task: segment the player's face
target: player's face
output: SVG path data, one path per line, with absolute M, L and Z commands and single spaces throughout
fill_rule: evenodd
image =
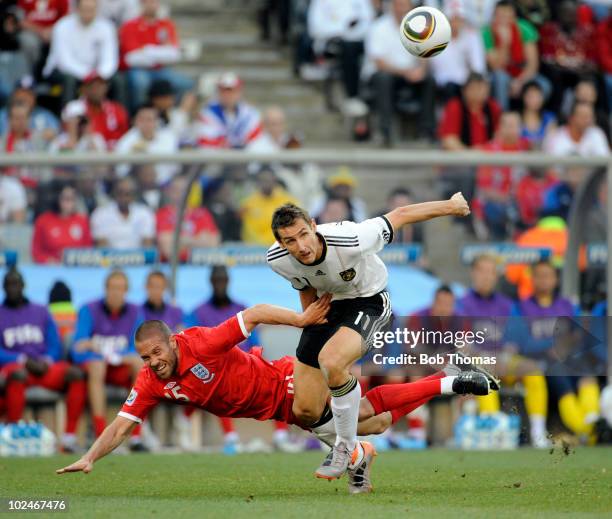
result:
M 118 310 L 124 305 L 126 293 L 128 288 L 126 280 L 123 276 L 115 275 L 108 280 L 106 287 L 106 302 L 109 307 L 114 310 Z
M 455 303 L 453 294 L 449 294 L 448 292 L 441 292 L 436 295 L 436 297 L 432 306 L 432 315 L 438 317 L 451 317 L 454 312 L 454 303 Z
M 150 276 L 146 286 L 148 300 L 152 303 L 156 305 L 161 305 L 166 287 L 166 283 L 165 278 L 158 275 Z
M 16 274 L 10 274 L 6 276 L 4 283 L 4 290 L 6 295 L 6 299 L 10 302 L 18 301 L 22 298 L 23 294 L 24 284 L 22 279 L 20 275 Z
M 278 229 L 278 233 L 280 240 L 280 245 L 284 248 L 294 257 L 303 264 L 311 264 L 318 260 L 321 254 L 322 248 L 316 233 L 316 225 L 314 221 L 308 222 L 302 219 L 295 221 L 292 225 Z
M 533 271 L 533 280 L 534 292 L 540 295 L 552 295 L 557 285 L 557 275 L 555 270 L 552 266 L 546 265 L 538 265 Z
M 481 295 L 490 295 L 494 291 L 498 281 L 497 268 L 495 262 L 488 260 L 481 260 L 472 268 L 472 282 L 474 290 Z
M 162 380 L 170 378 L 174 373 L 178 362 L 176 341 L 171 337 L 169 343 L 159 338 L 154 338 L 149 340 L 137 343 L 136 348 L 143 361 L 148 367 L 152 369 L 156 376 Z

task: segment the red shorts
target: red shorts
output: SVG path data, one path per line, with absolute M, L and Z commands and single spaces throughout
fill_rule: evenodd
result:
M 26 371 L 25 366 L 19 363 L 11 363 L 6 365 L 0 369 L 1 378 L 8 379 L 13 372 L 22 370 L 27 372 L 27 376 L 25 383 L 26 387 L 39 386 L 52 391 L 62 391 L 65 387 L 65 383 L 66 372 L 70 366 L 70 363 L 66 361 L 59 361 L 50 365 L 44 375 L 40 376 L 35 376 Z
M 110 385 L 123 387 L 130 389 L 133 383 L 132 372 L 130 366 L 126 364 L 114 365 L 107 364 L 106 369 L 106 375 L 105 382 Z M 88 367 L 87 363 L 80 365 L 87 371 Z
M 288 355 L 277 360 L 272 361 L 272 365 L 283 375 L 283 381 L 277 390 L 274 405 L 275 411 L 273 419 L 292 424 L 299 424 L 292 410 L 294 399 L 293 374 L 295 358 Z

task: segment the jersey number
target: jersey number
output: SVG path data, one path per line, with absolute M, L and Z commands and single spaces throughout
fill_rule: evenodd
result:
M 170 393 L 165 392 L 165 397 L 170 399 L 174 397 L 174 399 L 179 400 L 189 401 L 189 398 L 184 394 L 179 393 L 181 386 L 176 386 L 171 389 L 172 396 Z

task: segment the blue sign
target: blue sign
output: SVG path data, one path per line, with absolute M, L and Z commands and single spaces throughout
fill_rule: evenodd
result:
M 593 267 L 605 267 L 607 264 L 607 247 L 606 243 L 594 243 L 588 245 L 586 249 L 587 265 Z
M 501 243 L 491 243 L 489 244 L 467 245 L 461 251 L 461 260 L 463 264 L 469 265 L 478 257 L 482 255 L 489 255 L 495 257 L 500 263 L 507 264 L 532 264 L 540 261 L 552 259 L 552 249 L 544 247 L 521 247 L 513 244 Z
M 0 252 L 0 267 L 11 267 L 16 265 L 18 257 L 18 253 L 13 250 L 5 250 Z
M 251 265 L 266 264 L 266 259 L 267 247 L 243 245 L 228 245 L 215 248 L 196 248 L 191 251 L 189 263 L 193 265 L 200 265 L 204 266 L 219 265 L 231 266 L 238 265 Z M 387 264 L 406 264 L 415 262 L 420 258 L 422 249 L 419 245 L 412 245 L 392 244 L 385 247 L 378 255 Z
M 89 266 L 112 267 L 121 267 L 136 266 L 154 264 L 158 262 L 158 253 L 156 249 L 135 249 L 127 250 L 84 248 L 70 248 L 63 251 L 63 264 L 67 266 Z

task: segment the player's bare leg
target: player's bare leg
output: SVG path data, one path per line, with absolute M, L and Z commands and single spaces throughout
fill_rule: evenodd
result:
M 363 448 L 357 440 L 357 425 L 359 413 L 359 403 L 361 399 L 361 388 L 355 376 L 350 373 L 350 367 L 363 355 L 361 335 L 354 330 L 347 327 L 341 327 L 324 346 L 319 354 L 318 360 L 321 370 L 331 393 L 331 408 L 334 418 L 336 438 L 331 457 L 327 457 L 315 473 L 317 477 L 325 479 L 336 479 L 341 477 L 349 467 L 355 467 L 360 463 L 363 457 Z
M 96 437 L 100 435 L 106 426 L 106 393 L 105 389 L 106 369 L 106 362 L 101 360 L 90 361 L 86 365 L 88 398 L 94 426 L 94 430 Z
M 326 407 L 329 392 L 327 384 L 320 370 L 307 365 L 296 359 L 294 363 L 293 381 L 294 387 L 294 400 L 292 408 L 293 413 L 303 426 L 310 428 L 316 428 Z

